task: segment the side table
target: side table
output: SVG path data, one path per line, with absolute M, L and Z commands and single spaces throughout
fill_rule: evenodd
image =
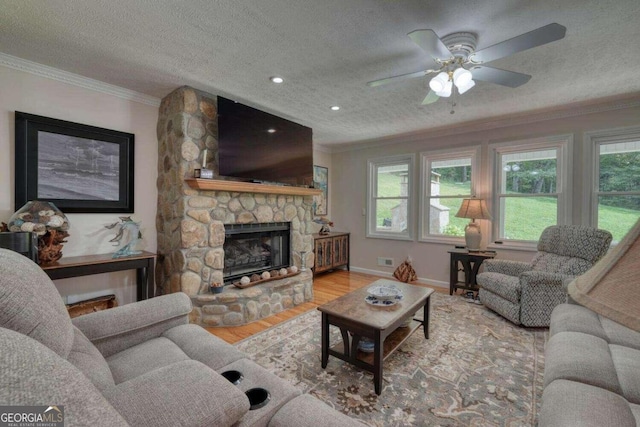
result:
M 483 261 L 487 259 L 491 259 L 495 257 L 497 253 L 485 251 L 471 252 L 466 249 L 455 249 L 447 251 L 450 253 L 450 296 L 459 288 L 468 290 L 477 291 L 478 287 L 476 277 Z M 464 272 L 465 280 L 462 282 L 458 280 L 458 271 Z

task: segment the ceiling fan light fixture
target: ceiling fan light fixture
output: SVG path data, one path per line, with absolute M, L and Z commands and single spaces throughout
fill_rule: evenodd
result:
M 474 80 L 470 80 L 464 85 L 459 85 L 457 86 L 459 94 L 461 94 L 461 95 L 465 93 L 470 89 L 475 86 L 475 82 Z
M 453 84 L 451 81 L 447 81 L 445 84 L 444 89 L 440 91 L 436 92 L 436 94 L 440 97 L 450 97 L 452 93 L 452 88 Z
M 440 72 L 438 75 L 431 79 L 429 85 L 432 90 L 437 93 L 445 90 L 448 82 L 449 82 L 449 78 L 448 74 L 444 72 Z
M 453 81 L 459 89 L 469 83 L 472 79 L 472 72 L 461 67 L 454 71 L 453 76 Z

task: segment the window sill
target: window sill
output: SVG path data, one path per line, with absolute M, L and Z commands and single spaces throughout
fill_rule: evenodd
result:
M 413 237 L 409 236 L 410 235 L 391 234 L 369 233 L 366 236 L 366 238 L 381 239 L 393 240 L 408 241 L 414 241 Z
M 457 245 L 464 245 L 465 243 L 464 237 L 440 236 L 431 235 L 417 240 L 422 243 L 428 243 L 445 244 L 454 246 Z

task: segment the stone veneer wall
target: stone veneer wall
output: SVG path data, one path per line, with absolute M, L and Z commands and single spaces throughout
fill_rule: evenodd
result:
M 301 252 L 305 253 L 306 267 L 311 268 L 314 262 L 313 247 L 312 196 L 294 196 L 197 190 L 188 186 L 183 179 L 193 177 L 193 170 L 201 167 L 203 150 L 208 149 L 207 166 L 218 174 L 217 116 L 216 97 L 189 87 L 181 87 L 165 97 L 161 102 L 157 130 L 159 147 L 158 164 L 158 201 L 156 225 L 158 236 L 158 261 L 156 269 L 156 279 L 159 294 L 183 291 L 191 297 L 195 307 L 191 317 L 193 322 L 211 326 L 247 323 L 312 298 L 312 276 L 309 271 L 287 279 L 276 280 L 242 291 L 228 285 L 222 294 L 209 294 L 209 283 L 223 281 L 225 223 L 238 223 L 290 221 L 292 232 L 292 264 L 301 267 Z

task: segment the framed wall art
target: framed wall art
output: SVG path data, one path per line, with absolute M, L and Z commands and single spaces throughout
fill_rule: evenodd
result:
M 23 113 L 15 112 L 15 210 L 31 200 L 44 200 L 52 202 L 65 213 L 134 213 L 134 135 L 127 133 Z
M 314 188 L 321 189 L 322 193 L 319 195 L 313 196 L 314 210 L 315 216 L 328 215 L 328 168 L 315 165 L 313 167 L 313 174 Z

